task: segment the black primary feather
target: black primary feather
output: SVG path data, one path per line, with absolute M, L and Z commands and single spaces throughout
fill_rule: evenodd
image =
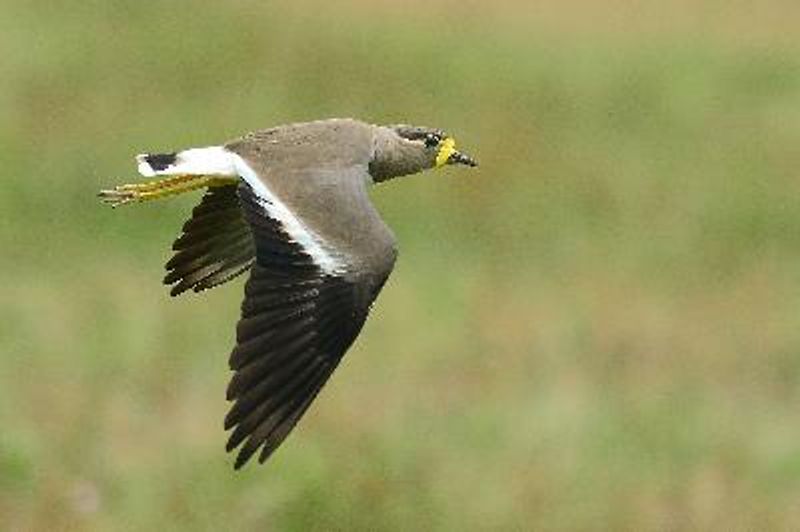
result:
M 203 197 L 200 204 L 193 209 L 192 216 L 183 226 L 183 233 L 173 244 L 174 255 L 166 264 L 167 273 L 164 279 L 164 283 L 172 286 L 171 295 L 175 296 L 190 289 L 196 292 L 216 286 L 234 278 L 249 269 L 255 260 L 255 248 L 249 223 L 245 220 L 244 215 L 237 193 L 237 184 L 210 188 Z

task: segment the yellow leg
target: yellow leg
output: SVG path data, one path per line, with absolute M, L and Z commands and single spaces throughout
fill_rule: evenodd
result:
M 102 190 L 98 195 L 102 201 L 109 204 L 113 207 L 130 203 L 147 201 L 180 194 L 201 188 L 235 184 L 239 178 L 214 175 L 180 175 L 166 178 L 161 180 L 135 184 L 124 184 L 108 190 Z

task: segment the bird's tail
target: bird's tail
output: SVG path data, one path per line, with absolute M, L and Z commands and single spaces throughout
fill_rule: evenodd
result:
M 238 181 L 238 175 L 231 153 L 220 146 L 213 146 L 206 148 L 197 148 L 171 153 L 143 153 L 136 156 L 139 173 L 146 177 L 164 176 L 163 178 L 148 182 L 120 185 L 112 189 L 100 190 L 99 198 L 113 207 L 130 203 L 134 203 L 172 196 L 200 188 L 220 186 L 233 184 Z
M 114 207 L 130 203 L 146 201 L 175 195 L 202 188 L 235 184 L 238 180 L 238 175 L 231 153 L 221 147 L 213 147 L 189 149 L 180 152 L 137 155 L 138 172 L 145 177 L 165 176 L 164 178 L 143 183 L 119 185 L 112 189 L 102 190 L 98 195 L 102 201 Z

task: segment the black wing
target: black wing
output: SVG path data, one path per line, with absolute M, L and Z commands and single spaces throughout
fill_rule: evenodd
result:
M 166 264 L 167 274 L 163 282 L 172 286 L 171 295 L 175 296 L 187 290 L 192 289 L 197 292 L 222 284 L 244 272 L 251 267 L 255 259 L 255 250 L 252 232 L 244 216 L 237 194 L 237 184 L 209 188 L 199 205 L 193 209 L 192 216 L 183 226 L 183 233 L 173 244 L 174 255 Z
M 268 217 L 260 200 L 246 183 L 238 187 L 241 206 L 251 227 L 256 249 L 256 260 L 246 285 L 241 317 L 237 327 L 237 344 L 230 357 L 230 366 L 235 372 L 227 391 L 227 398 L 235 402 L 225 419 L 225 430 L 233 429 L 227 445 L 228 452 L 242 445 L 234 467 L 239 469 L 260 448 L 259 462 L 264 462 L 286 437 L 314 399 L 362 328 L 372 302 L 388 276 L 391 266 L 376 275 L 327 275 L 303 249 L 301 245 L 290 240 L 280 223 Z

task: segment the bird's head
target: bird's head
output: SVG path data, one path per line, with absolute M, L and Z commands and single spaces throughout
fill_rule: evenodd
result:
M 429 169 L 438 168 L 448 165 L 459 164 L 473 167 L 478 165 L 472 157 L 457 150 L 455 146 L 455 139 L 440 129 L 406 125 L 391 125 L 381 129 L 386 133 L 377 147 L 375 159 L 371 165 L 371 172 L 376 180 L 380 181 L 398 176 L 417 173 Z
M 423 155 L 428 164 L 426 168 L 437 168 L 449 164 L 461 164 L 474 167 L 478 163 L 469 156 L 455 149 L 455 139 L 440 129 L 403 125 L 391 126 L 402 141 Z

